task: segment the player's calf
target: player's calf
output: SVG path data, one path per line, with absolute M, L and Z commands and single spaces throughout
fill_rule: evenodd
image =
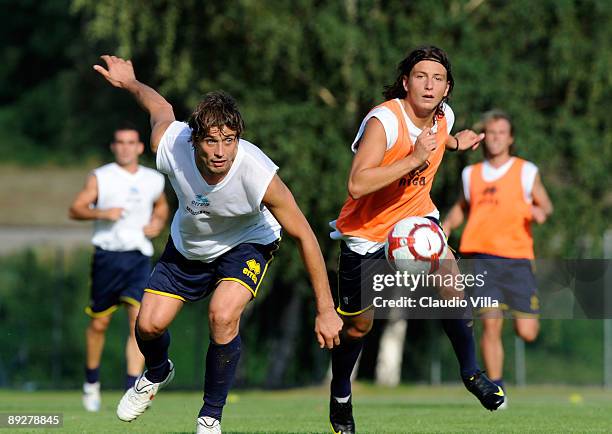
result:
M 212 431 L 201 431 L 213 433 L 220 432 L 220 425 L 223 409 L 226 403 L 227 397 L 235 376 L 235 374 L 241 351 L 241 342 L 240 335 L 237 335 L 229 342 L 225 344 L 218 344 L 211 340 L 206 357 L 205 386 L 204 403 L 198 415 L 198 428 L 200 431 L 200 425 Z M 215 424 L 211 420 L 217 421 L 219 431 L 216 431 Z M 200 419 L 211 423 L 200 424 Z
M 539 320 L 535 318 L 515 318 L 515 331 L 518 336 L 524 341 L 529 343 L 535 341 L 539 333 Z

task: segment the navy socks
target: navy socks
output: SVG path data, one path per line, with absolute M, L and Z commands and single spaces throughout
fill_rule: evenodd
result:
M 125 384 L 125 390 L 127 390 L 131 388 L 135 383 L 138 377 L 139 376 L 134 376 L 127 374 L 126 373 Z
M 332 348 L 332 369 L 331 396 L 338 398 L 343 398 L 351 395 L 351 374 L 353 370 L 363 346 L 363 339 L 351 339 L 343 338 L 340 346 Z
M 99 381 L 99 372 L 100 368 L 99 367 L 92 369 L 90 369 L 86 367 L 85 370 L 86 383 L 95 383 Z
M 474 374 L 479 368 L 476 359 L 475 343 L 472 330 L 473 321 L 470 319 L 442 319 L 442 325 L 445 332 L 450 340 L 460 366 L 461 376 L 465 378 Z
M 223 406 L 225 405 L 227 396 L 234 379 L 237 366 L 240 357 L 241 347 L 241 339 L 239 334 L 233 340 L 226 344 L 216 344 L 211 339 L 206 357 L 206 365 L 204 391 L 204 404 L 200 410 L 199 417 L 207 416 L 212 417 L 220 421 L 222 416 Z
M 136 340 L 139 348 L 145 359 L 145 363 L 147 370 L 145 377 L 152 382 L 158 383 L 164 380 L 167 376 L 170 367 L 168 359 L 168 350 L 170 343 L 170 334 L 167 330 L 160 336 L 151 340 L 143 340 L 139 335 L 136 329 Z

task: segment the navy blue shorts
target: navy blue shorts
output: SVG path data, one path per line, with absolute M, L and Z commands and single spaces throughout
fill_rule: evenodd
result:
M 120 303 L 125 303 L 136 306 L 140 306 L 144 289 L 151 270 L 150 259 L 139 251 L 129 251 L 121 252 L 109 251 L 96 247 L 94 252 L 91 270 L 91 285 L 90 304 L 84 311 L 92 317 L 99 317 L 109 315 L 117 309 Z
M 470 290 L 470 295 L 476 297 L 490 297 L 498 302 L 501 310 L 510 312 L 515 317 L 537 318 L 540 312 L 536 281 L 532 267 L 532 262 L 528 259 L 516 259 L 484 254 L 466 255 L 466 259 L 471 259 L 474 267 L 473 271 L 476 275 L 486 273 L 484 279 L 485 284 L 481 287 L 473 286 Z M 492 308 L 482 308 L 475 312 L 481 315 Z
M 244 286 L 255 297 L 270 263 L 279 247 L 279 239 L 267 245 L 252 243 L 246 243 L 240 244 L 209 263 L 197 260 L 190 260 L 186 258 L 175 248 L 172 238 L 169 238 L 164 251 L 148 281 L 145 291 L 186 301 L 197 301 L 210 295 L 221 281 L 234 281 Z

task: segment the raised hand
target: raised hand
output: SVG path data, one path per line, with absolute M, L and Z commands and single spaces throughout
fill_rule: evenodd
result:
M 130 83 L 136 82 L 135 72 L 131 60 L 125 60 L 119 57 L 108 55 L 102 55 L 101 59 L 106 63 L 107 69 L 99 65 L 94 65 L 93 69 L 99 73 L 109 82 L 115 87 L 120 88 L 127 89 Z
M 466 129 L 454 135 L 458 142 L 458 150 L 462 151 L 469 149 L 476 150 L 478 147 L 480 142 L 484 139 L 485 135 L 484 133 L 478 134 L 471 130 Z

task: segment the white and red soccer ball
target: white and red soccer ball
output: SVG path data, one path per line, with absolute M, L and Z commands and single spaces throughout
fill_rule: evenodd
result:
M 428 273 L 435 272 L 439 267 L 440 260 L 446 257 L 448 249 L 446 238 L 441 228 L 432 220 L 422 217 L 409 217 L 398 222 L 392 229 L 388 235 L 385 244 L 385 255 L 389 263 L 394 269 L 411 274 Z

